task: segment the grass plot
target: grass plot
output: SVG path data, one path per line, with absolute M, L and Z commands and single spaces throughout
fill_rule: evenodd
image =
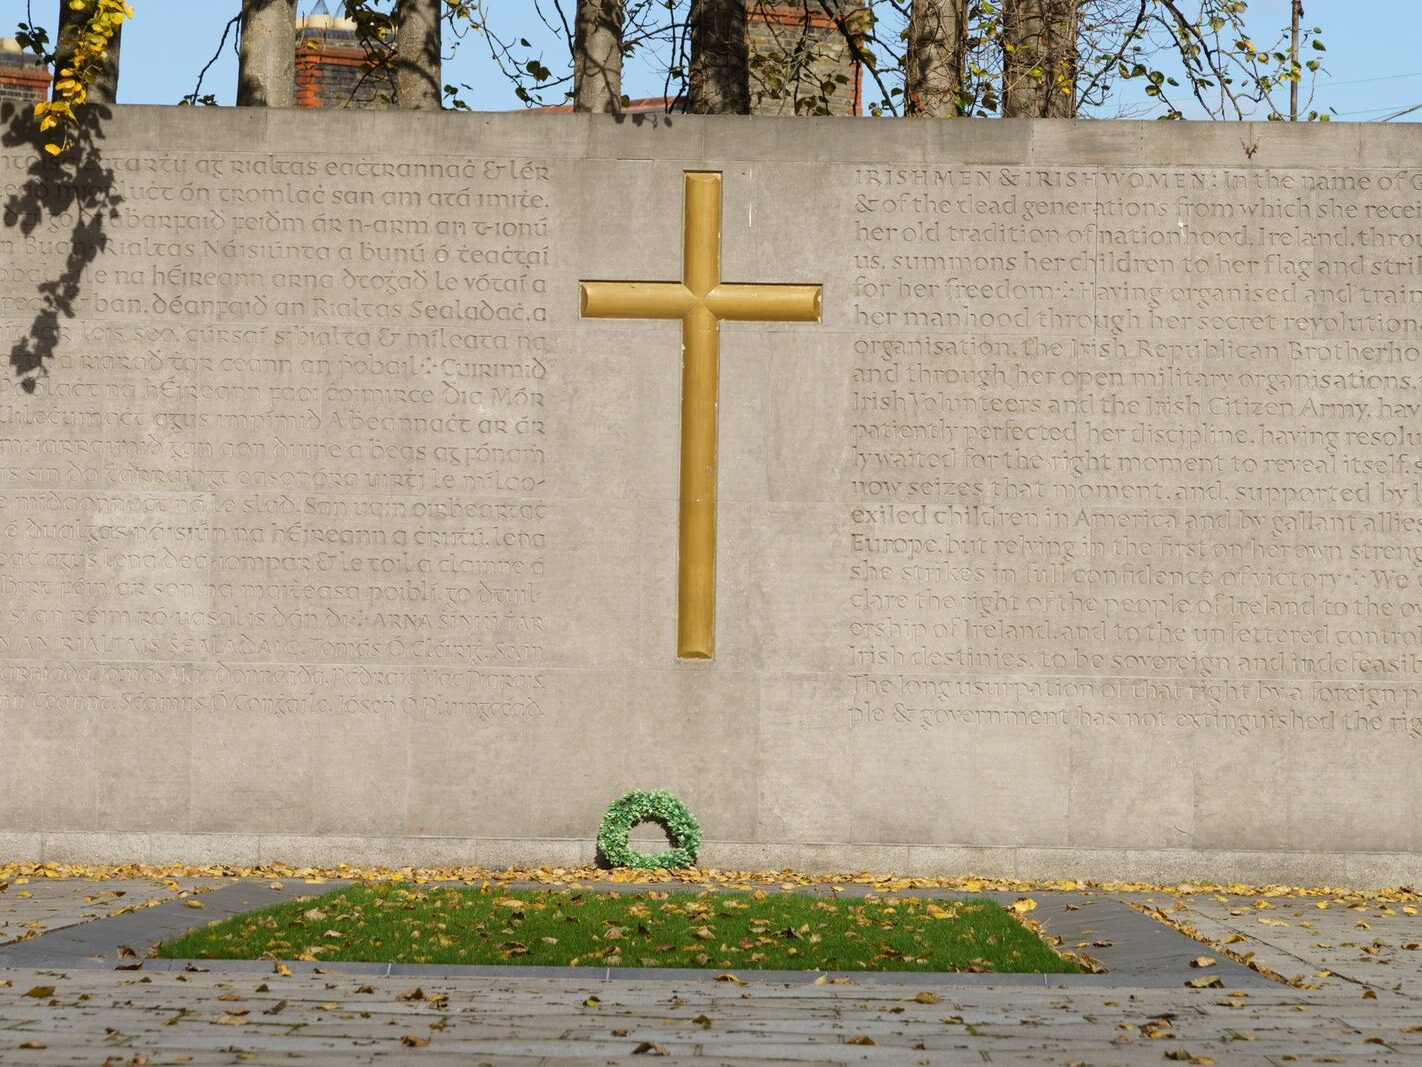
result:
M 448 964 L 866 971 L 957 971 L 1074 973 L 1080 970 L 1005 909 L 987 900 L 939 901 L 908 897 L 853 899 L 766 892 L 636 893 L 366 884 L 216 922 L 160 946 L 158 956 L 169 958 L 283 959 Z

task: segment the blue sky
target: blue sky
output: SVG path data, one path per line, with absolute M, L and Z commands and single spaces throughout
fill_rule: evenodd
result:
M 1306 0 L 1306 22 L 1323 26 L 1328 49 L 1315 106 L 1335 108 L 1341 121 L 1369 121 L 1422 102 L 1422 56 L 1416 45 L 1422 38 L 1422 0 Z M 123 72 L 119 98 L 124 102 L 173 103 L 191 90 L 201 67 L 216 49 L 225 22 L 237 11 L 237 0 L 131 0 L 138 17 L 125 28 Z M 463 94 L 473 107 L 490 110 L 514 109 L 521 106 L 478 42 L 465 41 L 445 68 L 445 81 L 470 84 L 474 91 Z M 526 36 L 537 45 L 549 41 L 543 62 L 558 71 L 568 63 L 532 14 L 529 0 L 491 0 L 490 5 L 505 36 Z M 1254 28 L 1260 39 L 1270 39 L 1288 20 L 1289 0 L 1251 0 Z M 209 74 L 203 91 L 214 93 L 221 103 L 231 103 L 236 65 L 229 47 Z M 624 89 L 632 96 L 661 95 L 661 86 L 648 65 L 634 60 Z M 9 35 L 26 16 L 27 0 L 0 0 L 0 35 Z M 28 0 L 37 20 L 52 25 L 58 0 Z M 316 0 L 299 0 L 303 15 Z M 1399 121 L 1422 121 L 1421 110 Z

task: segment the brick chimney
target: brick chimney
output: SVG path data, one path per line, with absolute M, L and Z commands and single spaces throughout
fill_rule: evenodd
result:
M 49 98 L 51 78 L 47 68 L 40 64 L 34 54 L 23 50 L 15 38 L 0 38 L 0 103 L 10 102 L 30 107 Z
M 862 0 L 747 0 L 747 25 L 750 59 L 751 105 L 752 114 L 789 115 L 818 112 L 827 106 L 830 115 L 857 115 L 861 113 L 862 72 L 852 53 L 836 20 L 846 20 L 850 26 L 863 8 Z
M 323 0 L 307 16 L 298 21 L 296 67 L 296 101 L 299 108 L 350 108 L 368 110 L 386 110 L 395 108 L 395 86 L 392 72 L 368 69 L 366 55 L 357 37 L 353 20 L 331 16 Z

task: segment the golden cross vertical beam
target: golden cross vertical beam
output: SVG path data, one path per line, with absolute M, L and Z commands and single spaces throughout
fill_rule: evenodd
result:
M 682 403 L 678 583 L 678 657 L 688 659 L 712 659 L 714 654 L 719 346 L 720 321 L 820 321 L 821 285 L 723 283 L 720 276 L 722 195 L 720 173 L 688 171 L 684 181 L 683 269 L 681 282 L 583 281 L 580 288 L 581 315 L 590 318 L 679 319 L 682 323 Z

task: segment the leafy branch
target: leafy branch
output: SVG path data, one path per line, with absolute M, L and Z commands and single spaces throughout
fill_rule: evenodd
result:
M 44 150 L 55 157 L 75 144 L 79 121 L 75 109 L 87 102 L 90 90 L 101 75 L 112 40 L 125 19 L 134 18 L 133 8 L 123 0 L 67 0 L 69 10 L 88 17 L 76 25 L 73 50 L 67 65 L 56 71 L 52 100 L 36 104 L 34 114 L 40 121 L 40 132 L 51 135 L 44 144 Z M 36 39 L 31 28 L 29 46 L 34 47 Z

